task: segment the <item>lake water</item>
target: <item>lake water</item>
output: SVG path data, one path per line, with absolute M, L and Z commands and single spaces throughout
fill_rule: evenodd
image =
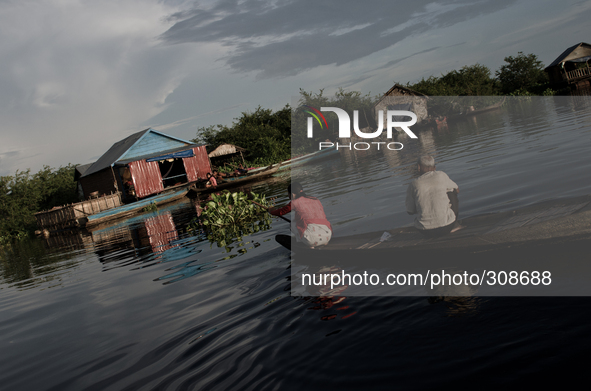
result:
M 515 298 L 337 297 L 329 299 L 290 297 L 290 254 L 273 240 L 276 234 L 289 234 L 289 224 L 276 218 L 270 230 L 252 234 L 223 247 L 210 243 L 204 235 L 187 232 L 187 224 L 196 214 L 195 204 L 187 200 L 98 231 L 27 242 L 2 253 L 0 262 L 0 390 L 131 390 L 250 389 L 254 390 L 297 389 L 424 389 L 475 386 L 479 389 L 557 384 L 563 388 L 585 378 L 591 341 L 591 298 Z M 588 96 L 526 101 L 450 125 L 447 129 L 422 131 L 416 141 L 401 137 L 405 147 L 400 152 L 374 151 L 351 153 L 346 151 L 334 158 L 295 170 L 291 174 L 303 183 L 308 193 L 321 199 L 337 236 L 388 229 L 413 223 L 404 210 L 405 190 L 414 175 L 417 155 L 433 153 L 439 166 L 459 185 L 461 216 L 512 209 L 545 200 L 591 194 L 591 103 Z M 289 175 L 251 186 L 252 190 L 277 198 L 278 205 L 287 202 L 285 190 Z

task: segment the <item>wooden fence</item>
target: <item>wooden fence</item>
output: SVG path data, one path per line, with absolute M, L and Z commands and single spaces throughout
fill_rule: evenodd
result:
M 569 81 L 571 80 L 583 78 L 591 76 L 591 71 L 589 67 L 585 68 L 581 68 L 566 72 L 563 76 L 565 80 Z
M 110 209 L 117 207 L 122 205 L 121 196 L 121 192 L 112 194 L 97 198 L 91 199 L 77 203 L 54 208 L 48 211 L 37 212 L 35 215 L 38 227 L 42 229 L 62 229 L 75 227 L 80 225 L 80 221 L 91 215 Z

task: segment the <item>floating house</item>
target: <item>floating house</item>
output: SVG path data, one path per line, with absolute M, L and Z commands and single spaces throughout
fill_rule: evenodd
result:
M 591 70 L 589 64 L 591 57 L 591 45 L 583 42 L 582 42 L 567 49 L 548 66 L 545 69 L 549 77 L 551 85 L 555 88 L 560 88 L 572 85 L 578 88 L 579 87 L 591 86 Z
M 79 181 L 81 176 L 83 176 L 86 171 L 91 167 L 93 163 L 87 163 L 89 164 L 80 165 L 76 166 L 75 170 L 74 179 L 77 183 L 77 193 L 79 200 L 83 200 L 85 199 L 83 190 L 80 182 Z
M 377 123 L 379 120 L 379 111 L 382 111 L 384 127 L 387 123 L 387 110 L 398 110 L 411 111 L 417 115 L 417 124 L 428 118 L 427 104 L 428 96 L 424 94 L 396 84 L 391 88 L 390 88 L 374 106 L 375 117 Z
M 206 174 L 211 171 L 211 164 L 204 145 L 198 145 L 148 128 L 142 131 L 135 133 L 116 143 L 95 162 L 81 173 L 78 179 L 85 199 L 97 197 L 102 195 L 120 192 L 124 201 L 128 202 L 159 193 L 166 189 L 196 181 L 201 178 L 206 178 Z

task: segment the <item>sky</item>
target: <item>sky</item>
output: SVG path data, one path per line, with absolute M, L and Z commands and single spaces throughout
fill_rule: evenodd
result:
M 332 94 L 340 88 L 376 95 L 386 92 L 395 83 L 404 84 L 478 63 L 489 67 L 494 75 L 506 56 L 533 53 L 547 66 L 567 48 L 580 42 L 591 42 L 591 1 L 519 0 L 402 1 L 298 0 L 196 0 L 0 0 L 0 175 L 4 176 L 28 169 L 35 173 L 45 165 L 52 167 L 95 162 L 113 143 L 148 127 L 188 141 L 196 137 L 199 128 L 219 124 L 228 125 L 243 112 L 252 112 L 259 106 L 276 110 L 290 103 L 300 90 Z

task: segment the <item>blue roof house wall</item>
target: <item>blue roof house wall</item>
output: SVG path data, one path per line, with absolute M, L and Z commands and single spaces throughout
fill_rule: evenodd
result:
M 110 149 L 101 156 L 81 177 L 86 177 L 103 170 L 112 167 L 117 161 L 133 161 L 137 157 L 144 157 L 156 154 L 160 152 L 192 145 L 190 142 L 167 135 L 149 128 L 142 131 L 137 132 L 118 142 L 112 145 Z
M 133 160 L 137 158 L 158 153 L 185 146 L 190 146 L 192 144 L 183 140 L 175 138 L 171 136 L 160 133 L 151 129 L 140 138 L 140 139 L 117 160 Z
M 126 165 L 133 161 L 140 161 L 150 157 L 162 155 L 170 152 L 193 148 L 195 146 L 191 142 L 158 132 L 149 128 L 133 134 L 117 142 L 83 173 L 81 173 L 79 180 L 84 191 L 84 196 L 87 197 L 93 192 L 97 191 L 101 194 L 107 194 L 114 191 L 118 191 L 117 179 L 112 167 L 116 165 Z

